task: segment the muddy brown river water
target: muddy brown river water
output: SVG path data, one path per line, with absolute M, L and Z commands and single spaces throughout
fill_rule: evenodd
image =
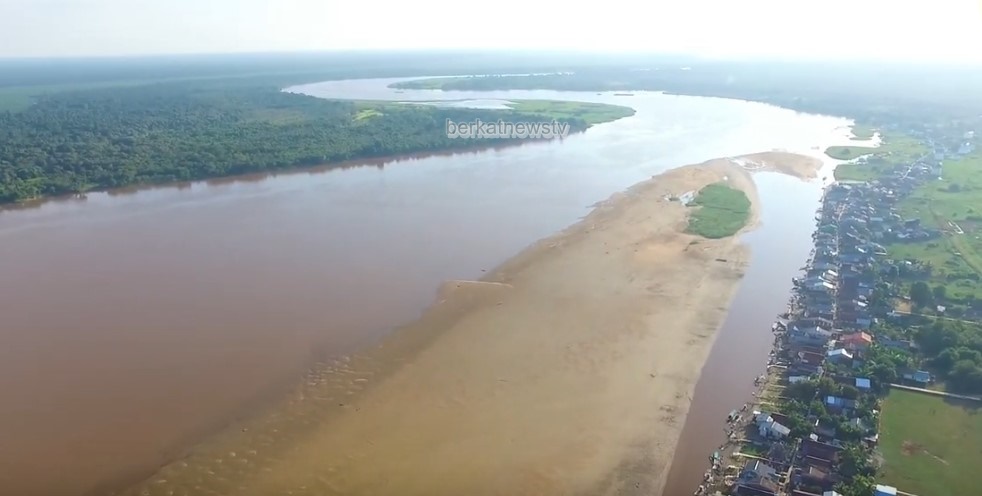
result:
M 294 386 L 313 361 L 343 355 L 366 345 L 419 315 L 431 302 L 442 280 L 477 278 L 527 245 L 576 221 L 597 201 L 663 170 L 712 158 L 776 149 L 816 154 L 821 147 L 848 139 L 847 121 L 739 101 L 642 93 L 626 98 L 607 94 L 524 91 L 481 93 L 393 92 L 382 79 L 311 84 L 290 90 L 331 98 L 410 100 L 451 99 L 554 99 L 608 102 L 635 107 L 637 115 L 559 141 L 453 155 L 405 157 L 341 169 L 325 167 L 301 171 L 88 195 L 86 199 L 60 199 L 0 212 L 0 495 L 45 496 L 100 494 L 144 476 L 234 420 L 250 414 Z M 753 377 L 761 371 L 770 341 L 769 322 L 784 306 L 791 277 L 804 260 L 820 185 L 768 174 L 758 176 L 763 208 L 763 226 L 746 236 L 755 256 L 698 388 L 669 487 L 691 491 L 705 467 L 706 456 L 721 439 L 723 416 L 746 399 Z

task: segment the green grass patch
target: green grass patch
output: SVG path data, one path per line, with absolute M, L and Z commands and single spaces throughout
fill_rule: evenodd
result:
M 854 124 L 851 129 L 853 136 L 851 139 L 856 140 L 868 140 L 872 138 L 875 134 L 877 130 L 874 128 L 866 125 L 860 124 Z
M 838 160 L 851 160 L 864 156 L 868 156 L 867 163 L 857 163 L 841 164 L 837 166 L 834 175 L 837 181 L 870 181 L 886 175 L 898 164 L 907 164 L 924 156 L 929 151 L 927 146 L 921 141 L 916 138 L 903 134 L 881 134 L 882 141 L 879 147 L 855 146 L 830 146 L 825 151 L 826 155 Z
M 358 121 L 366 119 L 383 115 L 381 111 L 377 108 L 363 108 L 359 109 L 355 115 L 354 120 Z
M 982 464 L 982 404 L 956 404 L 931 395 L 893 389 L 884 401 L 880 426 L 880 452 L 884 461 L 878 479 L 909 493 L 934 496 L 958 496 L 978 493 L 977 473 Z
M 839 160 L 852 160 L 862 156 L 871 154 L 877 151 L 878 149 L 874 147 L 856 146 L 831 146 L 825 149 L 825 154 L 832 158 Z
M 889 174 L 893 169 L 895 165 L 885 162 L 878 162 L 873 161 L 865 163 L 846 163 L 837 165 L 834 172 L 835 179 L 839 181 L 871 181 Z
M 635 110 L 629 107 L 599 103 L 545 100 L 520 100 L 512 102 L 509 107 L 519 112 L 537 115 L 550 120 L 561 120 L 573 118 L 582 119 L 590 125 L 613 121 L 622 118 L 631 116 L 635 114 Z
M 721 183 L 715 183 L 707 186 L 700 190 L 691 204 L 696 210 L 689 216 L 687 231 L 706 238 L 715 239 L 732 236 L 745 227 L 750 217 L 751 202 L 744 192 Z
M 924 243 L 896 244 L 888 247 L 889 255 L 898 258 L 916 259 L 932 263 L 934 269 L 931 284 L 945 284 L 949 296 L 957 299 L 982 298 L 982 284 L 965 276 L 982 275 L 982 151 L 972 155 L 944 162 L 941 180 L 930 181 L 918 188 L 898 205 L 904 218 L 920 218 L 923 224 L 943 231 L 942 239 Z M 949 221 L 960 228 L 960 233 Z

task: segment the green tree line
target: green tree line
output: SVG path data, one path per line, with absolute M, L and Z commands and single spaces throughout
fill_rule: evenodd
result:
M 163 83 L 133 87 L 121 87 L 58 93 L 42 98 L 25 111 L 0 113 L 0 202 L 14 202 L 28 199 L 131 185 L 189 180 L 400 154 L 475 147 L 476 141 L 446 137 L 446 119 L 458 121 L 531 120 L 537 116 L 511 111 L 380 104 L 370 114 L 363 111 L 366 105 L 280 92 L 275 86 L 228 85 L 195 83 Z M 565 119 L 573 133 L 589 126 L 583 119 Z M 482 140 L 481 145 L 503 144 L 504 140 Z

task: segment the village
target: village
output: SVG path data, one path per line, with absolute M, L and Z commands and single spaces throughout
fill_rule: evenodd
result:
M 915 260 L 891 260 L 886 246 L 895 243 L 930 241 L 943 236 L 940 230 L 924 225 L 919 218 L 905 218 L 897 204 L 915 189 L 941 176 L 940 150 L 904 164 L 898 164 L 881 177 L 871 181 L 839 181 L 826 188 L 816 219 L 813 254 L 799 277 L 794 278 L 792 295 L 787 312 L 773 323 L 774 346 L 764 372 L 754 380 L 756 390 L 751 401 L 732 411 L 726 418 L 727 441 L 709 457 L 711 465 L 695 494 L 730 494 L 740 496 L 829 496 L 914 494 L 877 479 L 876 463 L 882 398 L 887 391 L 900 389 L 975 401 L 979 398 L 929 390 L 936 378 L 918 365 L 918 345 L 908 336 L 878 330 L 901 326 L 908 315 L 886 302 L 909 300 L 899 284 L 883 283 L 883 274 L 916 274 L 927 269 Z M 943 316 L 946 308 L 940 305 L 930 311 Z M 962 318 L 977 317 L 970 308 Z

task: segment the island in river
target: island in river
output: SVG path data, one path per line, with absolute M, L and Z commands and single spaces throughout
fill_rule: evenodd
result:
M 783 153 L 766 153 L 735 159 L 720 159 L 668 171 L 610 198 L 573 226 L 526 249 L 481 280 L 446 282 L 435 304 L 418 320 L 390 335 L 374 348 L 312 371 L 287 402 L 196 447 L 189 456 L 164 466 L 157 474 L 122 494 L 336 495 L 345 494 L 440 495 L 658 494 L 662 489 L 700 371 L 748 261 L 748 248 L 735 236 L 709 240 L 686 232 L 692 209 L 677 198 L 712 184 L 723 184 L 743 192 L 751 201 L 750 227 L 755 224 L 759 207 L 749 169 L 777 171 L 812 178 L 821 164 L 818 159 Z

